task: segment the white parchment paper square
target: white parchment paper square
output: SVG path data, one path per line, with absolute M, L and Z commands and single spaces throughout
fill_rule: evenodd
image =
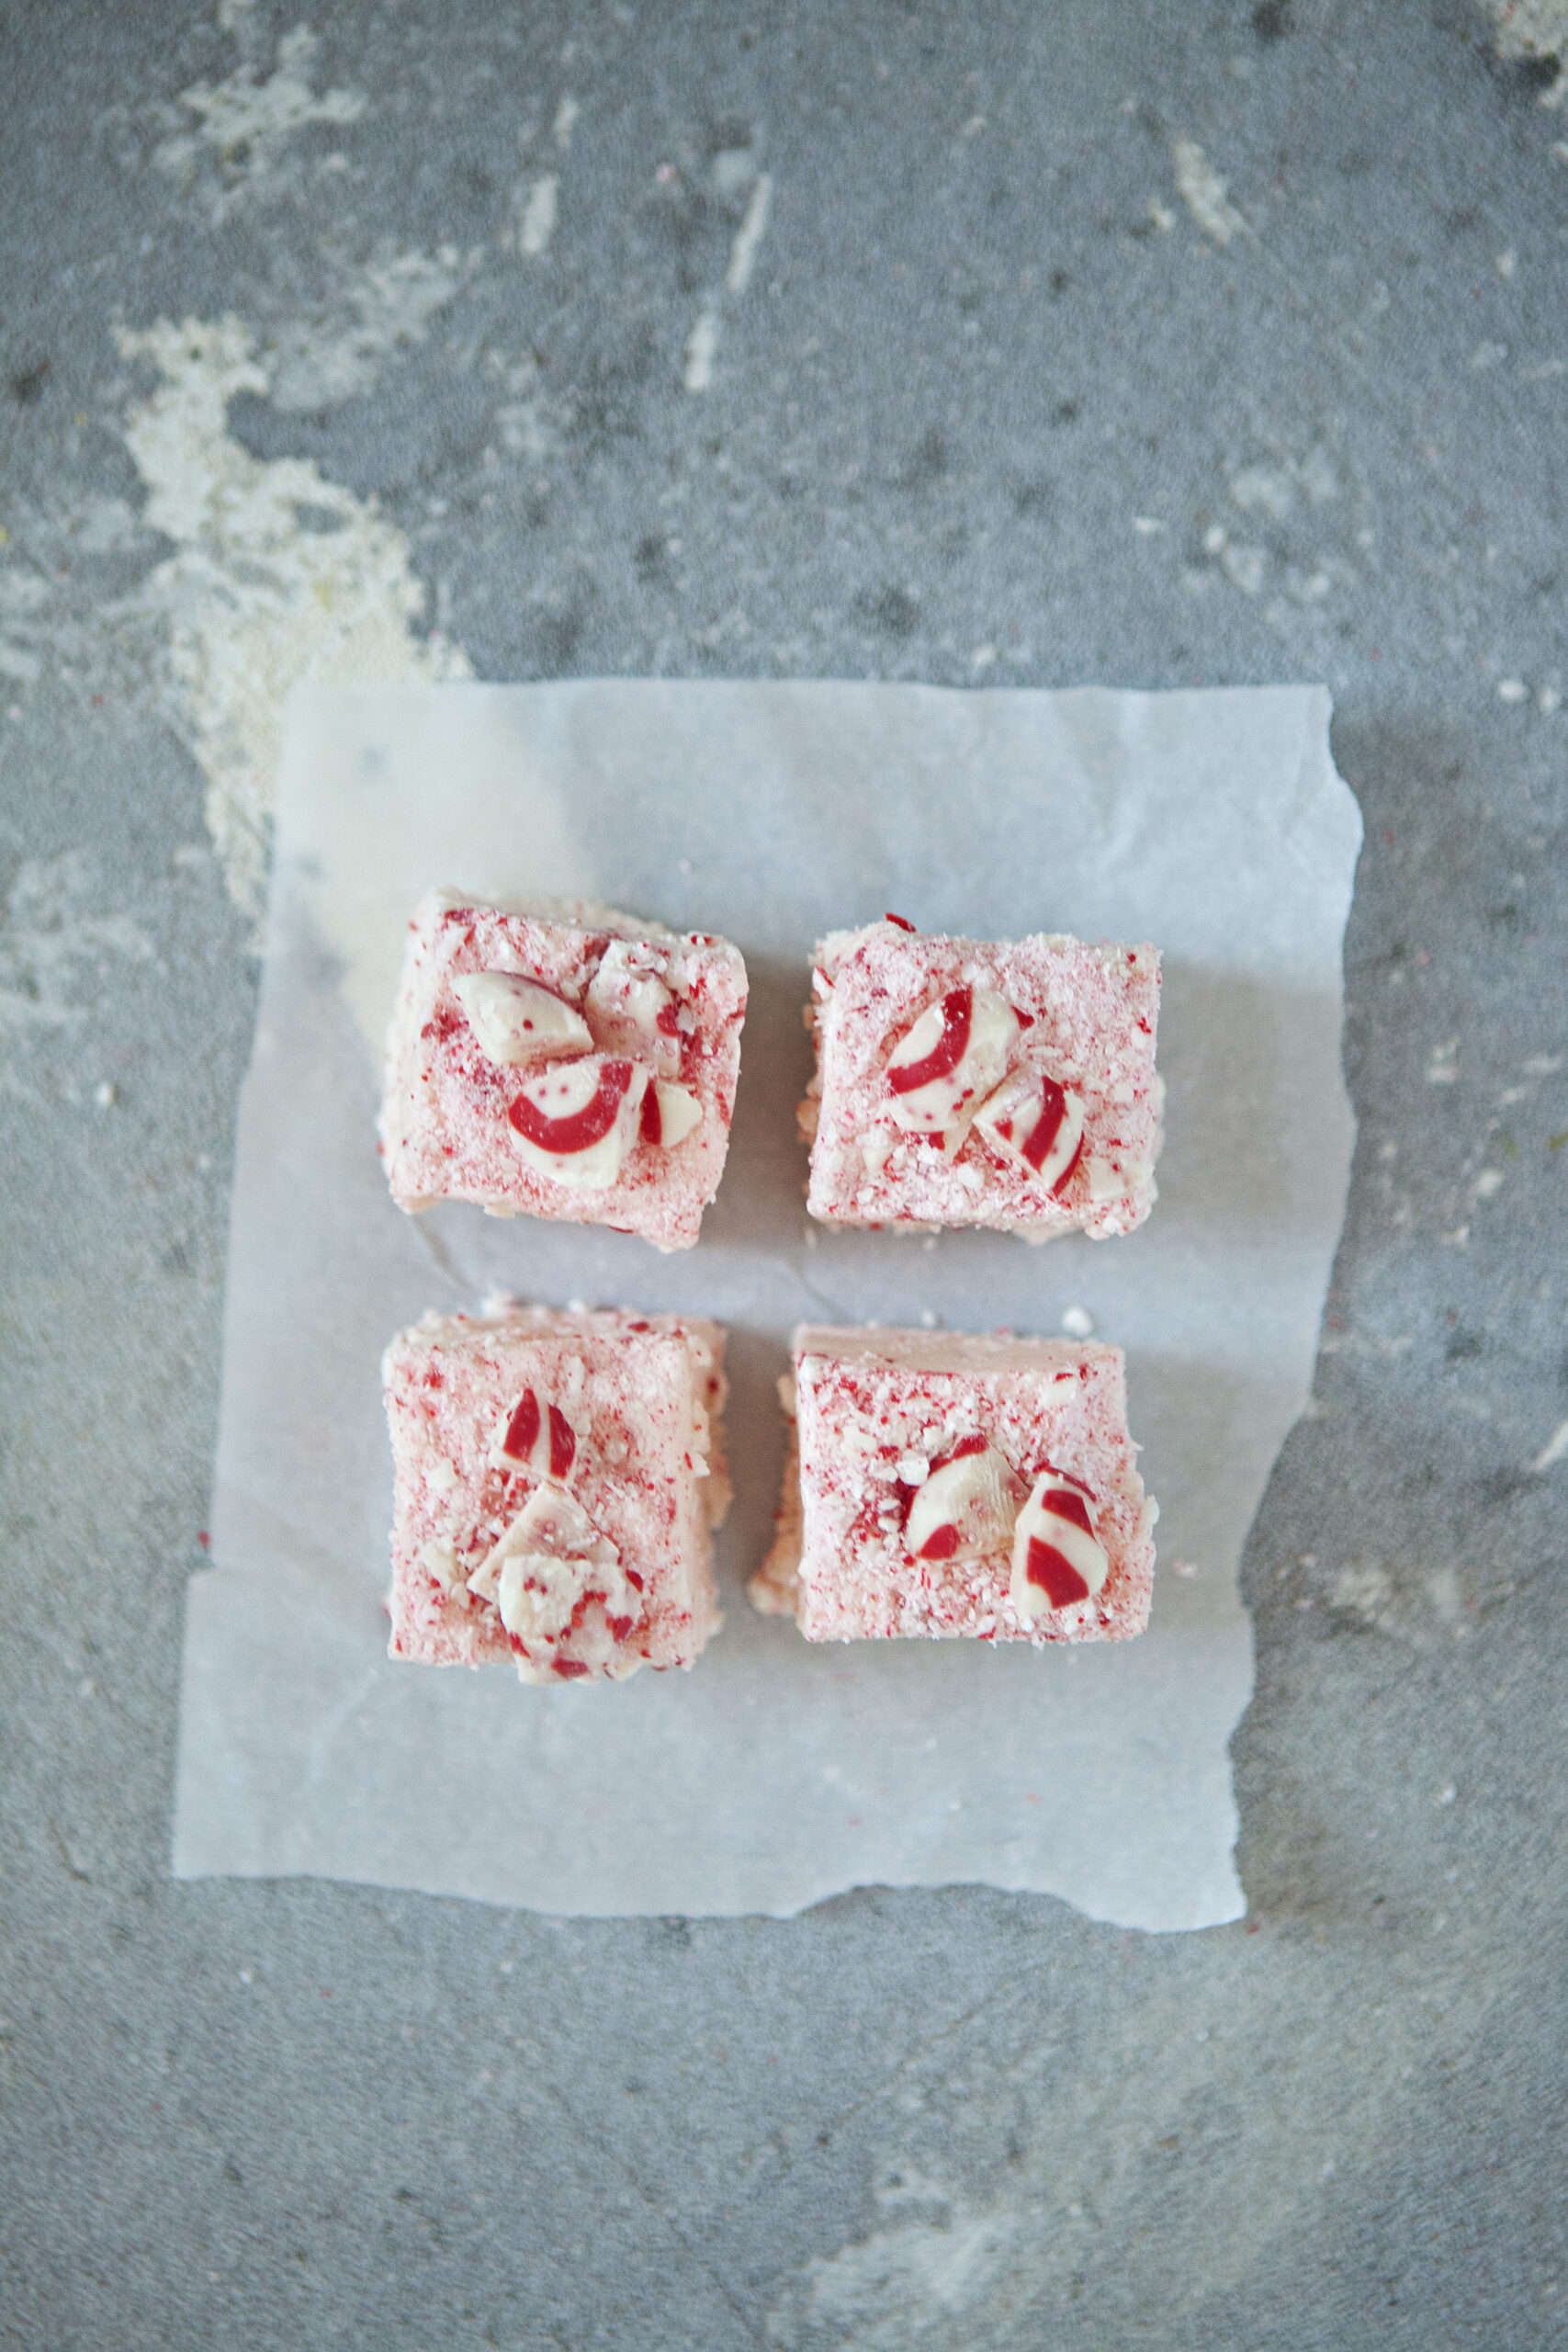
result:
M 974 1882 L 1056 1893 L 1096 1917 L 1150 1928 L 1194 1928 L 1239 1914 L 1227 1740 L 1251 1690 L 1251 1648 L 1236 1565 L 1278 1449 L 1306 1402 L 1354 1135 L 1339 1068 L 1341 945 L 1361 826 L 1329 758 L 1325 691 L 963 693 L 886 685 L 589 684 L 299 690 L 289 711 L 258 1037 L 240 1110 L 211 1566 L 189 1592 L 175 1832 L 175 1873 L 319 1874 L 582 1914 L 790 1912 L 854 1884 Z M 390 1469 L 378 1382 L 384 1342 L 428 1306 L 468 1308 L 497 1287 L 526 1298 L 701 1310 L 729 1324 L 736 1508 L 720 1544 L 726 1627 L 694 1671 L 602 1688 L 521 1689 L 508 1668 L 434 1671 L 385 1657 Z M 1132 1424 L 1163 1512 L 1153 1626 L 1139 1642 L 1055 1653 L 952 1643 L 808 1647 L 788 1623 L 755 1616 L 740 1588 L 767 1544 L 783 1444 L 773 1386 L 797 1319 L 1056 1331 L 1069 1306 L 1128 1350 Z M 374 1142 L 380 1046 L 411 906 L 427 885 L 449 882 L 476 895 L 581 894 L 739 943 L 752 978 L 730 1165 L 697 1250 L 664 1258 L 634 1238 L 444 1208 L 411 1221 L 388 1200 Z M 995 937 L 1044 928 L 1159 943 L 1166 957 L 1159 1058 L 1169 1090 L 1160 1204 L 1134 1237 L 1032 1249 L 1010 1236 L 831 1235 L 807 1227 L 794 1110 L 810 1063 L 800 1018 L 815 938 L 892 908 L 925 928 Z

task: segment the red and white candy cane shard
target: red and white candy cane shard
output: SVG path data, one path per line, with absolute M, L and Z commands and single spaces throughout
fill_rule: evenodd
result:
M 973 1023 L 974 990 L 966 986 L 953 990 L 919 1016 L 894 1055 L 888 1068 L 889 1083 L 895 1094 L 907 1094 L 954 1072 L 968 1045 Z
M 638 1113 L 649 1079 L 647 1069 L 630 1060 L 591 1056 L 574 1062 L 552 1066 L 525 1086 L 509 1109 L 508 1117 L 519 1152 L 527 1164 L 554 1182 L 571 1186 L 603 1188 L 614 1182 L 637 1139 Z
M 496 1459 L 508 1469 L 531 1471 L 538 1476 L 562 1483 L 569 1477 L 577 1454 L 577 1436 L 562 1409 L 553 1403 L 543 1406 L 532 1386 L 525 1389 L 511 1416 L 496 1450 Z
M 888 1063 L 889 1113 L 896 1124 L 908 1132 L 941 1135 L 946 1146 L 956 1149 L 966 1135 L 976 1106 L 997 1087 L 1007 1069 L 1021 1032 L 1017 1015 L 1005 999 L 994 991 L 965 985 L 951 990 L 919 1015 L 897 1046 Z
M 662 1078 L 676 1079 L 682 1064 L 678 1003 L 662 973 L 666 959 L 640 941 L 609 940 L 586 991 L 584 1008 L 599 1049 L 644 1060 Z
M 547 1667 L 558 1654 L 558 1645 L 572 1635 L 584 1600 L 597 1596 L 608 1615 L 625 1615 L 629 1599 L 616 1545 L 598 1528 L 574 1496 L 558 1487 L 545 1486 L 535 1491 L 468 1582 L 468 1590 L 495 1607 L 505 1631 L 536 1666 Z
M 911 1502 L 905 1532 L 907 1547 L 916 1558 L 930 1561 L 976 1559 L 1006 1551 L 1012 1529 L 1021 1487 L 1005 1458 L 981 1436 L 966 1439 L 933 1466 Z
M 581 1015 L 559 994 L 522 975 L 494 971 L 481 971 L 458 975 L 451 985 L 480 1049 L 490 1060 L 502 1067 L 520 1067 L 570 1058 L 592 1050 L 593 1039 Z
M 1037 1476 L 1014 1528 L 1010 1598 L 1020 1617 L 1029 1621 L 1094 1597 L 1103 1588 L 1109 1570 L 1108 1556 L 1096 1536 L 1093 1514 L 1094 1498 L 1082 1483 L 1049 1467 Z
M 1016 1073 L 979 1107 L 974 1121 L 978 1132 L 1004 1157 L 1019 1164 L 1050 1193 L 1059 1193 L 1077 1166 L 1084 1149 L 1085 1115 L 1083 1103 L 1076 1094 L 1044 1073 L 1027 1070 Z
M 519 1467 L 533 1466 L 536 1453 L 543 1430 L 543 1418 L 536 1393 L 530 1387 L 525 1390 L 504 1433 L 500 1451 L 508 1461 Z
M 551 1478 L 562 1480 L 569 1475 L 575 1458 L 577 1444 L 575 1432 L 560 1409 L 552 1404 L 548 1409 L 548 1468 Z
M 642 1142 L 671 1149 L 699 1125 L 703 1116 L 701 1104 L 694 1094 L 685 1087 L 660 1080 L 649 1084 L 643 1097 L 639 1118 L 639 1137 Z

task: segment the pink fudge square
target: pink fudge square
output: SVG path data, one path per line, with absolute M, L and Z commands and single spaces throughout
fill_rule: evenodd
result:
M 434 1665 L 512 1660 L 525 1682 L 625 1678 L 643 1668 L 690 1667 L 719 1623 L 713 1586 L 711 1528 L 723 1519 L 730 1495 L 723 1448 L 723 1334 L 713 1322 L 673 1316 L 528 1307 L 478 1317 L 429 1316 L 390 1342 L 382 1368 L 395 1470 L 390 1656 Z
M 1163 1085 L 1154 1068 L 1160 980 L 1158 952 L 1148 944 L 1089 945 L 1066 935 L 1038 934 L 1010 944 L 920 934 L 891 916 L 858 931 L 831 933 L 817 946 L 808 1023 L 817 1045 L 817 1068 L 799 1116 L 811 1148 L 808 1212 L 828 1224 L 926 1230 L 945 1226 L 998 1227 L 1038 1242 L 1077 1228 L 1095 1239 L 1128 1232 L 1145 1220 L 1156 1196 L 1153 1168 L 1160 1147 Z
M 582 905 L 549 911 L 480 906 L 452 892 L 428 894 L 412 919 L 388 1048 L 379 1133 L 392 1198 L 411 1213 L 446 1198 L 478 1203 L 492 1213 L 599 1224 L 639 1234 L 665 1250 L 692 1247 L 724 1170 L 737 1082 L 748 979 L 739 950 L 711 934 L 679 934 L 621 913 Z
M 793 1437 L 773 1548 L 749 1591 L 764 1612 L 792 1613 L 807 1640 L 964 1636 L 1043 1644 L 1127 1639 L 1145 1630 L 1151 1605 L 1157 1506 L 1145 1493 L 1126 1421 L 1123 1354 L 1111 1344 L 803 1326 L 794 1337 Z

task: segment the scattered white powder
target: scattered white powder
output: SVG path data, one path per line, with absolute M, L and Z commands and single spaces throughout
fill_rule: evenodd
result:
M 111 959 L 141 964 L 153 957 L 152 943 L 128 915 L 95 911 L 102 895 L 97 874 L 85 852 L 74 849 L 51 859 L 28 859 L 18 866 L 0 916 L 0 1038 L 14 1039 L 75 1029 L 86 1023 L 105 984 Z M 0 1075 L 0 1091 L 27 1095 L 31 1091 L 21 1081 Z
M 1498 57 L 1506 62 L 1553 62 L 1558 68 L 1556 78 L 1541 95 L 1541 104 L 1552 107 L 1561 106 L 1568 96 L 1568 0 L 1485 0 L 1495 25 L 1495 45 Z
M 247 64 L 216 84 L 197 83 L 179 94 L 179 106 L 197 119 L 195 129 L 175 132 L 153 150 L 153 161 L 172 176 L 186 177 L 211 154 L 230 175 L 213 207 L 219 218 L 271 173 L 287 144 L 302 130 L 315 123 L 345 127 L 360 119 L 368 103 L 362 91 L 339 86 L 318 94 L 310 87 L 310 71 L 320 42 L 308 26 L 299 25 L 279 40 L 273 74 L 259 80 Z
M 521 252 L 530 257 L 540 257 L 547 251 L 556 226 L 558 181 L 556 174 L 546 174 L 534 182 L 522 204 L 518 237 Z
M 1246 232 L 1248 225 L 1241 212 L 1228 200 L 1228 182 L 1213 168 L 1201 146 L 1191 140 L 1173 140 L 1171 150 L 1177 187 L 1198 226 L 1216 243 L 1226 246 L 1236 234 Z
M 227 405 L 240 392 L 271 390 L 252 331 L 231 315 L 215 322 L 162 320 L 146 331 L 119 334 L 122 356 L 152 360 L 164 382 L 127 420 L 126 440 L 149 490 L 145 523 L 175 542 L 175 552 L 150 574 L 140 601 L 167 618 L 172 712 L 207 778 L 206 819 L 234 899 L 248 911 L 260 911 L 266 869 L 267 828 L 288 691 L 299 680 L 376 683 L 471 676 L 463 650 L 439 638 L 414 634 L 425 601 L 403 535 L 381 518 L 374 504 L 326 479 L 311 460 L 255 458 L 228 432 Z M 331 522 L 328 529 L 300 527 L 301 508 Z
M 430 319 L 453 300 L 468 273 L 456 249 L 448 246 L 433 257 L 419 252 L 384 253 L 357 271 L 333 271 L 330 298 L 319 316 L 292 322 L 276 335 L 275 346 L 263 356 L 272 405 L 284 412 L 310 414 L 371 390 L 387 358 L 423 340 Z

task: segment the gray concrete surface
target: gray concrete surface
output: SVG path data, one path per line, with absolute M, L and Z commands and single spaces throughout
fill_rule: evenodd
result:
M 269 0 L 103 8 L 0 6 L 0 1098 L 4 1198 L 0 2338 L 25 2346 L 1537 2346 L 1568 2340 L 1564 2110 L 1564 1457 L 1544 1459 L 1568 1412 L 1568 902 L 1564 869 L 1568 129 L 1545 54 L 1508 63 L 1462 0 L 1049 6 L 340 5 L 305 35 Z M 166 1863 L 183 1590 L 202 1567 L 234 1105 L 255 999 L 251 938 L 274 695 L 317 659 L 389 673 L 810 674 L 1166 684 L 1326 676 L 1368 834 L 1348 939 L 1346 1055 L 1361 1134 L 1312 1419 L 1289 1442 L 1247 1552 L 1258 1693 L 1235 1743 L 1248 1921 L 1187 1939 L 1113 1934 L 1041 1900 L 865 1891 L 794 1922 L 572 1924 L 324 1884 L 171 1884 Z

